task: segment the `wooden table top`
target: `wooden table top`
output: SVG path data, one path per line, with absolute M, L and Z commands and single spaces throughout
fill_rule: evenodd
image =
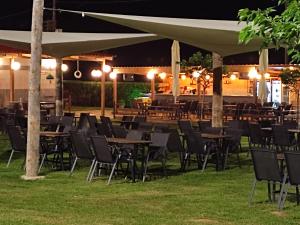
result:
M 40 134 L 40 136 L 49 137 L 66 137 L 71 136 L 69 135 L 71 134 L 62 132 L 50 131 L 41 131 Z
M 152 141 L 142 140 L 127 139 L 125 138 L 107 138 L 107 140 L 109 143 L 124 144 L 150 144 L 151 142 Z
M 203 133 L 202 132 L 201 137 L 209 139 L 221 139 L 233 137 L 231 135 L 217 134 L 207 133 Z

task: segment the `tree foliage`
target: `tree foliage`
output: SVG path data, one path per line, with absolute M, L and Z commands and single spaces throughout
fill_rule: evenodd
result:
M 298 86 L 297 84 L 300 79 L 300 71 L 297 69 L 284 69 L 280 75 L 279 75 L 283 84 L 287 85 L 290 89 L 290 90 L 294 92 L 298 92 L 299 91 Z
M 300 0 L 278 0 L 278 4 L 268 8 L 264 9 L 251 10 L 247 8 L 240 10 L 238 15 L 240 22 L 246 22 L 246 26 L 241 30 L 239 38 L 240 42 L 246 44 L 252 40 L 256 38 L 262 38 L 262 48 L 274 45 L 277 48 L 281 47 L 285 47 L 288 49 L 288 53 L 291 58 L 293 62 L 300 62 Z

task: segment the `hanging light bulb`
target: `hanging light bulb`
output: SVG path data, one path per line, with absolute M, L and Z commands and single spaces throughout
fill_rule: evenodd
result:
M 265 73 L 264 75 L 265 79 L 269 79 L 270 78 L 270 74 L 269 73 Z
M 104 65 L 103 68 L 103 72 L 107 73 L 111 72 L 111 66 L 108 65 Z
M 237 78 L 238 77 L 234 74 L 231 74 L 230 77 L 231 80 L 236 80 Z
M 258 74 L 256 69 L 254 68 L 256 67 L 252 67 L 249 72 L 248 75 L 249 79 L 253 79 L 257 78 L 257 74 Z
M 20 62 L 14 61 L 12 61 L 11 65 L 11 69 L 15 71 L 20 70 L 21 66 Z
M 155 75 L 155 71 L 154 70 L 150 70 L 147 74 L 147 78 L 150 80 L 154 79 Z
M 96 69 L 92 70 L 91 74 L 92 76 L 93 77 L 98 78 L 102 76 L 102 71 L 100 70 L 94 70 Z
M 193 71 L 192 76 L 195 78 L 199 78 L 200 74 L 198 71 Z
M 186 80 L 186 75 L 184 74 L 182 75 L 181 76 L 181 80 Z
M 61 65 L 61 70 L 64 72 L 68 71 L 68 65 L 64 64 Z
M 164 72 L 160 73 L 159 72 L 159 76 L 163 81 L 165 79 L 167 74 Z
M 211 78 L 210 75 L 206 75 L 205 78 L 207 80 L 209 80 Z
M 109 78 L 113 80 L 117 78 L 117 73 L 113 71 L 109 74 Z

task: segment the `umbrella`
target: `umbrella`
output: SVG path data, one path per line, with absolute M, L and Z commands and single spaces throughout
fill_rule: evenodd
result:
M 175 40 L 174 40 L 171 48 L 171 52 L 172 58 L 171 56 L 172 63 L 171 63 L 172 68 L 173 82 L 172 89 L 172 93 L 174 97 L 174 102 L 176 102 L 176 98 L 180 95 L 179 82 L 180 63 L 180 51 L 179 42 Z
M 260 51 L 259 64 L 259 70 L 261 74 L 261 79 L 259 83 L 258 96 L 258 97 L 261 101 L 262 105 L 265 101 L 266 102 L 269 91 L 267 87 L 266 81 L 264 75 L 267 70 L 268 66 L 268 49 L 263 49 Z

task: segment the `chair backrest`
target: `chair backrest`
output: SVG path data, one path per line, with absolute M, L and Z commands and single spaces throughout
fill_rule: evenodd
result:
M 132 116 L 125 115 L 122 117 L 122 121 L 132 121 L 134 117 Z
M 291 139 L 292 141 L 290 134 L 288 132 L 288 128 L 282 125 L 273 125 L 272 128 L 273 138 L 273 142 L 275 145 L 282 146 L 289 146 L 291 143 Z
M 222 134 L 223 129 L 222 128 L 212 127 L 206 127 L 205 129 L 204 127 L 203 133 L 216 134 Z
M 124 126 L 114 125 L 113 126 L 113 130 L 112 130 L 114 137 L 119 138 L 125 138 L 127 134 L 127 132 Z
M 151 134 L 151 145 L 157 147 L 165 148 L 166 150 L 167 146 L 167 145 L 169 137 L 169 133 L 159 133 L 155 132 Z
M 96 128 L 96 125 L 98 121 L 97 120 L 96 116 L 92 115 L 94 116 L 89 115 L 88 117 L 88 121 L 91 128 Z
M 209 127 L 211 127 L 211 121 L 198 121 L 198 123 L 199 131 L 204 132 L 205 129 Z
M 204 153 L 204 145 L 203 140 L 201 136 L 200 132 L 196 132 L 191 130 L 186 134 L 187 147 L 187 151 L 191 153 L 195 153 L 202 154 Z
M 143 132 L 138 130 L 129 130 L 126 136 L 127 139 L 137 140 L 141 140 L 143 136 Z
M 179 134 L 177 129 L 169 129 L 169 136 L 168 140 L 167 147 L 170 152 L 184 152 L 184 148 Z
M 26 138 L 23 134 L 20 127 L 18 126 L 7 126 L 7 131 L 12 148 L 17 151 L 21 151 L 25 152 L 26 150 Z
M 110 118 L 111 117 L 101 116 L 100 115 L 100 119 L 102 123 L 107 124 L 107 126 L 111 127 L 109 128 L 112 129 L 112 122 Z
M 182 133 L 186 133 L 190 130 L 193 130 L 193 128 L 190 120 L 178 120 L 178 124 L 179 128 Z
M 227 128 L 225 132 L 227 135 L 231 135 L 230 136 L 229 140 L 237 144 L 239 144 L 241 142 L 241 138 L 243 131 L 242 129 L 231 128 Z
M 87 140 L 86 137 L 83 132 L 73 131 L 71 131 L 71 140 L 73 148 L 72 149 L 78 158 L 91 159 L 95 158 L 94 157 L 92 153 Z
M 105 135 L 107 137 L 112 137 L 113 135 L 112 131 L 109 126 L 105 123 L 101 122 L 102 123 L 97 123 L 97 130 L 98 134 L 103 135 Z
M 73 112 L 64 112 L 64 116 L 69 116 L 74 118 L 75 117 L 75 113 Z
M 300 152 L 294 152 L 286 151 L 284 153 L 288 175 L 289 180 L 290 184 L 295 185 L 299 185 L 300 183 Z
M 91 141 L 95 155 L 95 157 L 98 162 L 107 163 L 114 163 L 114 159 L 111 146 L 108 143 L 105 137 L 106 136 L 92 136 L 91 139 Z
M 168 125 L 162 124 L 157 124 L 155 125 L 154 126 L 154 132 L 156 132 L 169 133 L 170 131 L 170 129 Z
M 135 116 L 133 120 L 135 122 L 146 122 L 146 116 Z
M 284 126 L 288 129 L 297 129 L 298 127 L 297 121 L 284 121 L 283 123 L 283 127 Z
M 148 131 L 152 131 L 153 127 L 153 124 L 151 123 L 144 122 L 140 122 L 138 128 L 138 130 Z
M 249 137 L 250 135 L 250 142 L 253 144 L 257 144 L 261 145 L 264 144 L 263 137 L 262 138 L 262 133 L 260 124 L 256 124 L 253 123 L 249 124 L 249 128 L 250 132 Z
M 89 118 L 89 113 L 80 113 L 80 116 L 77 127 L 79 129 L 88 129 L 89 127 L 88 116 Z
M 60 124 L 64 126 L 64 127 L 69 126 L 73 127 L 71 126 L 73 126 L 74 117 L 68 116 L 62 116 L 60 120 Z
M 254 168 L 255 176 L 258 181 L 269 181 L 282 182 L 282 177 L 283 179 L 282 173 L 280 170 L 279 163 L 278 165 L 277 155 L 275 151 L 266 150 L 262 149 L 252 149 L 251 152 L 252 160 Z

